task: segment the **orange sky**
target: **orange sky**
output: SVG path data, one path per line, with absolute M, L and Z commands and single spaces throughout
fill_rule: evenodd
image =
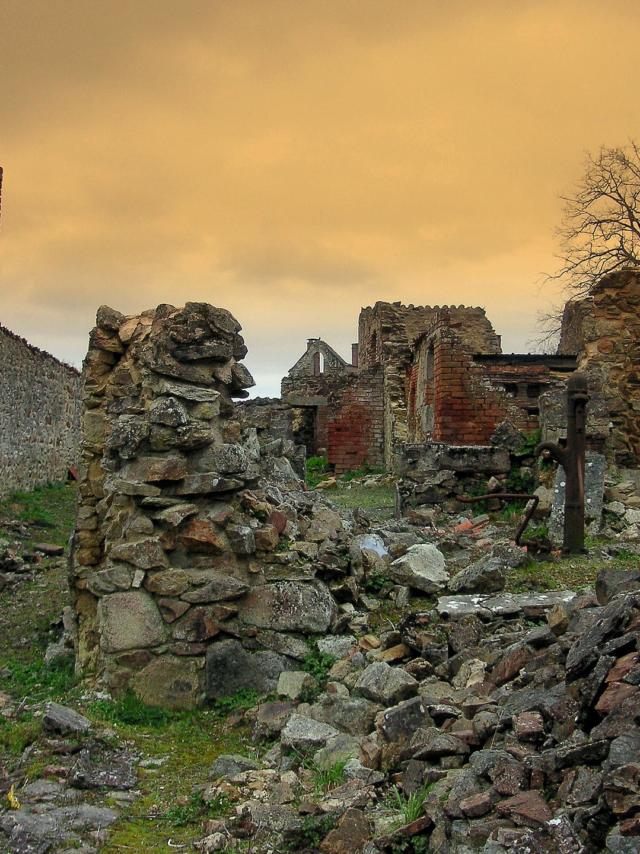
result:
M 637 55 L 640 32 L 640 1 L 629 0 L 255 0 L 0 0 L 0 163 L 5 169 L 0 245 L 0 322 L 62 358 L 80 364 L 98 304 L 105 302 L 128 314 L 167 301 L 205 300 L 230 309 L 241 321 L 250 351 L 247 360 L 262 393 L 277 393 L 280 377 L 303 351 L 307 337 L 323 336 L 346 357 L 355 338 L 358 309 L 379 299 L 428 304 L 483 304 L 507 350 L 525 350 L 536 332 L 536 313 L 559 298 L 540 283 L 541 273 L 555 269 L 553 231 L 562 210 L 559 197 L 580 175 L 585 151 L 640 138 Z

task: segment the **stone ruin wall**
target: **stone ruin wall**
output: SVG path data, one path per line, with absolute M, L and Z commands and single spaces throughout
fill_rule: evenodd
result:
M 389 469 L 393 468 L 395 456 L 395 446 L 410 442 L 410 430 L 408 419 L 407 379 L 410 374 L 415 340 L 434 324 L 441 310 L 448 311 L 451 322 L 458 327 L 461 341 L 474 353 L 501 353 L 500 338 L 495 332 L 483 309 L 478 307 L 453 306 L 447 307 L 417 306 L 378 302 L 372 307 L 363 308 L 359 318 L 359 362 L 361 369 L 381 365 L 383 370 L 384 428 L 384 464 Z
M 610 461 L 620 467 L 635 469 L 640 466 L 640 270 L 636 268 L 607 275 L 598 283 L 589 297 L 566 303 L 558 353 L 576 353 L 578 358 L 578 370 L 586 374 L 589 383 L 590 401 L 587 409 L 588 440 L 591 447 L 604 453 Z M 563 392 L 544 396 L 542 418 L 544 439 L 554 441 L 565 432 L 566 404 Z
M 345 386 L 330 395 L 327 420 L 328 454 L 329 463 L 333 465 L 336 474 L 352 471 L 366 465 L 375 468 L 384 468 L 384 408 L 382 372 L 380 366 L 363 370 L 353 375 Z
M 0 498 L 14 491 L 27 491 L 39 486 L 66 479 L 69 470 L 78 464 L 80 440 L 80 421 L 82 405 L 81 376 L 75 369 L 56 360 L 53 356 L 30 345 L 23 339 L 0 325 L 0 363 L 2 367 L 2 381 L 0 385 Z
M 202 303 L 189 303 L 182 309 L 164 305 L 131 318 L 102 306 L 85 361 L 85 408 L 80 500 L 70 566 L 77 618 L 77 660 L 79 671 L 97 676 L 114 694 L 132 690 L 146 702 L 183 709 L 249 687 L 266 692 L 273 690 L 280 672 L 296 668 L 308 650 L 305 635 L 326 633 L 337 618 L 337 605 L 326 584 L 315 576 L 338 560 L 329 543 L 341 527 L 340 516 L 303 492 L 286 491 L 301 487 L 287 459 L 270 456 L 261 446 L 255 429 L 241 424 L 232 399 L 254 383 L 240 361 L 246 353 L 238 322 L 227 312 Z
M 460 445 L 489 445 L 498 426 L 506 421 L 525 434 L 538 426 L 537 417 L 530 417 L 524 409 L 512 402 L 505 392 L 495 387 L 485 366 L 474 363 L 472 350 L 467 340 L 461 339 L 447 309 L 437 313 L 433 328 L 417 341 L 414 360 L 408 375 L 407 399 L 409 438 L 412 443 L 431 441 Z M 524 368 L 527 375 L 538 372 L 540 381 L 546 380 L 545 369 L 543 365 Z

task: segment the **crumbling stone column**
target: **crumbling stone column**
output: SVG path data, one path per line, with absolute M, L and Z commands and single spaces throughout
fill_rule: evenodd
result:
M 94 673 L 115 693 L 133 690 L 146 702 L 185 708 L 244 686 L 271 691 L 280 672 L 292 666 L 291 647 L 297 639 L 274 639 L 275 632 L 326 632 L 335 614 L 335 602 L 326 587 L 311 576 L 305 584 L 270 576 L 268 568 L 281 537 L 296 520 L 295 510 L 285 506 L 279 489 L 260 490 L 260 447 L 254 428 L 243 428 L 235 418 L 232 398 L 246 396 L 254 380 L 240 361 L 247 353 L 238 322 L 226 311 L 203 303 L 189 303 L 183 308 L 164 305 L 130 318 L 104 306 L 99 309 L 85 364 L 85 410 L 80 500 L 70 568 L 78 618 L 77 661 L 82 674 Z

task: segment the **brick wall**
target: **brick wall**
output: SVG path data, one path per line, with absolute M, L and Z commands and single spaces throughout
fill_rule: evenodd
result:
M 327 436 L 328 458 L 338 474 L 367 464 L 374 467 L 382 467 L 384 463 L 383 447 L 384 439 L 384 426 L 383 415 L 384 411 L 382 373 L 379 368 L 372 368 L 355 375 L 344 389 L 332 396 L 327 409 Z
M 484 365 L 474 363 L 473 355 L 456 334 L 451 319 L 446 312 L 442 312 L 430 333 L 419 341 L 414 361 L 407 374 L 408 423 L 411 441 L 419 442 L 427 440 L 458 445 L 487 445 L 499 424 L 507 420 L 524 433 L 537 427 L 537 416 L 508 398 L 502 384 L 493 383 L 491 373 Z M 522 369 L 521 375 L 531 376 L 532 367 L 527 366 Z M 533 376 L 542 380 L 542 372 L 534 365 Z M 510 366 L 510 376 L 518 375 L 518 366 Z

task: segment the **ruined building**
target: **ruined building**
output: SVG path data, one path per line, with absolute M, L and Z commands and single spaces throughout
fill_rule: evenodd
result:
M 492 446 L 499 444 L 499 428 L 505 424 L 525 434 L 539 427 L 539 398 L 546 389 L 563 380 L 576 366 L 575 354 L 549 355 L 502 354 L 500 340 L 482 308 L 413 306 L 380 302 L 361 311 L 351 365 L 347 363 L 321 339 L 309 339 L 306 351 L 282 380 L 282 401 L 304 412 L 307 425 L 303 438 L 311 454 L 324 449 L 337 473 L 366 464 L 402 473 L 408 456 L 413 458 L 421 445 Z

